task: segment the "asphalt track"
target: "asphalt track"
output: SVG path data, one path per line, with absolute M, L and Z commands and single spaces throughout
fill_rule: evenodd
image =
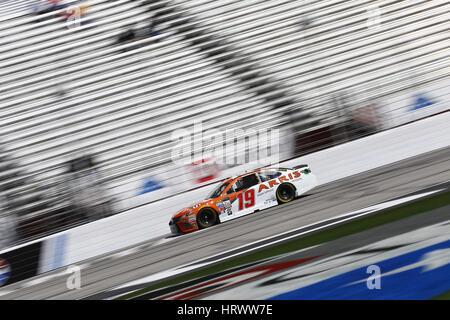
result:
M 225 279 L 234 272 L 238 274 L 245 270 L 251 273 L 255 268 L 268 267 L 285 262 L 304 259 L 305 261 L 297 266 L 301 268 L 341 254 L 352 252 L 347 256 L 353 256 L 354 260 L 349 258 L 348 263 L 352 263 L 366 253 L 380 253 L 418 242 L 426 237 L 415 237 L 376 248 L 366 249 L 361 248 L 377 242 L 442 222 L 450 223 L 450 205 L 422 214 L 416 215 L 354 234 L 347 236 L 290 254 L 285 254 L 261 263 L 253 263 L 248 267 L 231 272 L 227 270 L 223 272 L 170 287 L 164 288 L 140 295 L 134 298 L 138 300 L 179 298 L 175 295 L 179 294 L 182 299 L 222 299 L 226 300 L 247 299 L 264 299 L 264 296 L 260 296 L 261 292 L 267 293 L 263 287 L 259 288 L 255 281 L 260 283 L 277 276 L 288 269 L 284 269 L 257 277 L 252 276 L 248 281 L 243 281 L 233 285 L 233 281 L 229 279 L 220 281 L 219 279 Z M 209 289 L 198 287 L 201 283 L 210 285 Z M 181 292 L 195 287 L 191 296 L 186 292 Z M 432 238 L 434 234 L 430 234 L 426 236 Z M 212 281 L 217 281 L 215 285 L 211 285 Z M 450 240 L 450 234 L 446 235 Z M 318 257 L 308 261 L 312 257 Z M 257 293 L 255 288 L 259 289 Z
M 63 270 L 56 270 L 37 277 L 34 285 L 23 288 L 24 282 L 29 283 L 30 279 L 1 288 L 0 291 L 11 291 L 11 293 L 1 295 L 0 299 L 78 299 L 87 297 L 112 288 L 186 263 L 193 262 L 212 255 L 303 226 L 314 223 L 381 202 L 418 191 L 450 180 L 450 147 L 425 154 L 324 185 L 312 190 L 308 196 L 302 197 L 288 204 L 272 208 L 215 226 L 212 228 L 173 238 L 166 242 L 160 243 L 164 237 L 142 244 L 136 249 L 117 255 L 112 259 L 110 255 L 89 260 L 80 263 L 88 266 L 81 271 L 81 290 L 68 290 L 66 284 L 69 275 L 54 276 Z M 46 277 L 51 280 L 44 281 Z

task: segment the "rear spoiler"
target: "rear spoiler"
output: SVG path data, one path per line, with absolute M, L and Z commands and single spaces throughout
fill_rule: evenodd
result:
M 293 167 L 293 170 L 296 170 L 302 168 L 308 167 L 308 165 L 307 164 L 303 164 L 301 165 L 300 165 Z

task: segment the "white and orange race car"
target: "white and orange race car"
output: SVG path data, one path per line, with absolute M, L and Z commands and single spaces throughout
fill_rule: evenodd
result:
M 316 178 L 308 165 L 300 165 L 291 169 L 287 168 L 273 168 L 261 169 L 224 180 L 210 193 L 206 199 L 191 206 L 178 211 L 172 218 L 169 223 L 170 228 L 172 233 L 176 234 L 189 232 L 209 227 L 221 222 L 227 221 L 233 219 L 261 210 L 292 201 L 298 196 L 314 188 L 317 184 Z

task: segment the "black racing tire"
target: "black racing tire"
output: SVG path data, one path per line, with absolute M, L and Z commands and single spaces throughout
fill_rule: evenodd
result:
M 213 209 L 209 208 L 205 208 L 200 211 L 197 215 L 197 223 L 199 228 L 202 229 L 210 227 L 218 223 L 218 218 L 217 214 Z
M 276 193 L 276 197 L 279 204 L 287 203 L 292 201 L 293 199 L 294 201 L 296 191 L 294 186 L 292 184 L 288 183 L 283 183 L 277 188 Z

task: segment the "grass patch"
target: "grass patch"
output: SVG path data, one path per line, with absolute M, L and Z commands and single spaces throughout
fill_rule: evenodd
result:
M 432 300 L 450 300 L 450 291 L 448 291 L 440 295 L 433 298 Z
M 157 289 L 177 284 L 222 271 L 235 267 L 278 255 L 295 251 L 312 246 L 338 239 L 342 237 L 354 234 L 373 228 L 443 207 L 450 204 L 450 192 L 446 192 L 409 203 L 405 205 L 384 210 L 379 213 L 353 221 L 303 237 L 293 240 L 265 249 L 208 267 L 204 269 L 197 270 L 156 284 L 136 291 L 117 298 L 117 300 L 129 299 Z

